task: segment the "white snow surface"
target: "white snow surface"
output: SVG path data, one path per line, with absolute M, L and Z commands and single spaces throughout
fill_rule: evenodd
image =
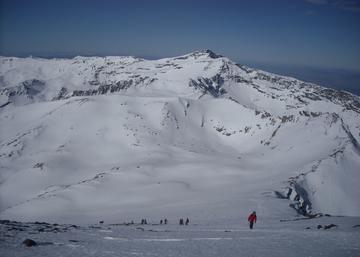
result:
M 33 224 L 29 223 L 17 224 L 18 230 L 13 230 L 14 226 L 0 224 L 0 240 L 0 257 L 45 256 L 94 256 L 98 257 L 129 256 L 143 256 L 206 257 L 220 256 L 233 257 L 289 257 L 317 256 L 338 257 L 352 257 L 360 255 L 360 217 L 324 217 L 317 219 L 304 219 L 288 221 L 270 220 L 260 217 L 253 230 L 249 229 L 244 219 L 231 220 L 214 224 L 192 219 L 189 226 L 178 226 L 176 220 L 169 220 L 169 225 L 159 225 L 157 220 L 148 225 L 133 224 L 135 225 L 115 224 L 85 225 L 75 228 L 68 225 Z M 30 238 L 39 244 L 34 247 L 26 247 L 21 243 L 25 238 Z M 337 225 L 329 229 L 317 229 L 318 225 L 322 226 L 331 224 Z
M 155 60 L 147 60 L 131 57 L 76 57 L 72 59 L 48 59 L 0 57 L 0 219 L 70 223 L 90 223 L 100 220 L 114 222 L 133 219 L 188 216 L 204 220 L 216 220 L 244 218 L 254 209 L 262 217 L 275 218 L 293 217 L 297 214 L 289 205 L 300 206 L 304 203 L 309 214 L 324 213 L 335 215 L 360 216 L 360 188 L 358 184 L 360 177 L 360 98 L 349 93 L 328 89 L 292 78 L 280 76 L 238 65 L 225 57 L 213 56 L 210 51 L 201 51 L 178 57 Z M 286 196 L 290 199 L 277 199 L 278 194 Z

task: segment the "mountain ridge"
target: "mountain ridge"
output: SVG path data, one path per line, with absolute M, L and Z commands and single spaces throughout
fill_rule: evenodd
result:
M 68 61 L 73 60 L 73 64 L 82 61 L 97 60 L 101 60 L 108 65 L 112 65 L 116 59 L 124 61 L 123 64 L 133 64 L 139 62 L 166 62 L 161 65 L 170 65 L 168 60 L 185 60 L 192 57 L 196 58 L 201 57 L 208 57 L 211 59 L 222 59 L 222 63 L 218 73 L 204 81 L 197 81 L 192 79 L 190 83 L 194 86 L 202 86 L 211 90 L 211 83 L 219 84 L 223 78 L 221 76 L 229 68 L 229 64 L 234 67 L 238 67 L 247 74 L 256 72 L 258 74 L 252 77 L 252 79 L 268 80 L 278 85 L 285 86 L 291 86 L 291 83 L 298 83 L 300 87 L 312 87 L 316 89 L 316 92 L 305 92 L 304 98 L 314 100 L 319 99 L 319 97 L 326 97 L 332 100 L 341 99 L 345 102 L 347 101 L 352 102 L 352 106 L 348 106 L 348 108 L 357 107 L 354 109 L 359 110 L 360 104 L 359 97 L 348 92 L 325 88 L 311 83 L 305 83 L 299 80 L 289 77 L 277 75 L 258 70 L 251 69 L 235 63 L 224 57 L 216 54 L 210 50 L 198 51 L 182 56 L 171 58 L 165 58 L 154 61 L 131 57 L 76 57 L 72 59 L 49 59 L 53 61 Z M 94 80 L 84 81 L 82 83 L 87 83 L 90 88 L 86 90 L 74 90 L 69 96 L 73 96 L 97 94 L 102 94 L 110 92 L 117 92 L 128 88 L 132 83 L 136 85 L 143 83 L 147 83 L 151 84 L 157 78 L 151 78 L 150 82 L 146 76 L 137 79 L 133 78 L 118 79 L 117 81 L 108 81 L 102 82 L 98 81 L 99 71 L 105 67 L 104 65 L 94 72 Z M 10 84 L 9 89 L 3 75 L 1 78 L 2 82 L 0 85 L 2 87 L 0 94 L 4 96 L 17 93 L 10 89 L 15 86 Z M 22 82 L 26 92 L 27 85 L 34 83 L 31 87 L 41 86 L 42 81 L 35 79 Z M 57 99 L 64 96 L 68 87 L 61 87 L 58 91 L 57 95 L 52 95 L 53 99 Z M 245 76 L 235 76 L 231 78 L 237 82 L 251 83 L 251 80 L 247 80 Z M 12 60 L 14 58 L 2 58 L 2 63 Z M 38 61 L 48 61 L 48 59 L 43 59 L 39 58 Z M 91 86 L 99 86 L 99 88 L 91 89 Z M 23 93 L 18 87 L 18 93 Z M 22 60 L 24 59 L 18 58 L 14 60 Z M 303 100 L 299 97 L 299 101 Z M 214 93 L 219 95 L 219 92 Z M 34 60 L 30 58 L 28 60 Z M 145 68 L 137 67 L 141 69 Z

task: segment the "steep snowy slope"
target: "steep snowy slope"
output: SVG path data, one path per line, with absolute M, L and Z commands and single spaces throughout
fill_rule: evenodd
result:
M 206 219 L 231 218 L 245 215 L 254 208 L 264 217 L 284 217 L 296 214 L 289 204 L 302 214 L 327 213 L 337 215 L 360 216 L 360 190 L 357 184 L 360 178 L 360 98 L 349 93 L 325 88 L 294 79 L 247 68 L 206 50 L 178 57 L 152 61 L 129 57 L 78 57 L 71 59 L 0 58 L 0 218 L 23 220 L 43 220 L 61 222 L 91 222 L 99 219 L 116 220 L 120 217 L 131 219 L 166 216 L 173 217 L 185 215 Z

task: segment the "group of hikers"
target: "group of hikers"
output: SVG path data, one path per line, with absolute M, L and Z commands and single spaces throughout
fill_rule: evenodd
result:
M 254 211 L 248 216 L 248 220 L 250 229 L 253 229 L 254 223 L 256 223 L 257 219 L 257 216 L 255 211 Z M 185 223 L 183 218 L 180 218 L 179 223 L 179 225 L 189 225 L 190 222 L 189 218 L 186 218 Z M 164 220 L 160 220 L 160 225 L 165 224 L 165 225 L 168 224 L 168 221 L 166 217 Z M 144 225 L 148 224 L 146 219 L 142 219 L 141 222 L 142 225 Z
M 165 224 L 165 226 L 168 222 L 168 221 L 165 217 L 164 221 L 162 220 L 160 220 L 160 225 Z
M 257 216 L 255 211 L 254 211 L 248 216 L 248 220 L 250 229 L 253 229 L 254 223 L 256 223 L 257 219 Z M 190 221 L 189 218 L 186 218 L 185 223 L 183 218 L 180 218 L 179 223 L 179 225 L 189 225 Z M 166 226 L 168 223 L 168 221 L 166 217 L 164 220 L 161 219 L 159 224 L 161 225 L 165 224 Z M 142 219 L 141 222 L 142 225 L 144 225 L 148 224 L 146 219 Z
M 254 223 L 256 223 L 257 219 L 257 216 L 255 211 L 254 211 L 248 216 L 248 220 L 250 229 L 253 229 Z M 180 218 L 179 223 L 179 225 L 188 225 L 190 222 L 189 218 L 186 218 L 185 223 L 183 218 Z M 160 225 L 165 224 L 165 226 L 168 222 L 169 221 L 165 218 L 164 220 L 160 220 Z M 141 222 L 142 225 L 147 223 L 146 219 L 142 219 Z
M 184 220 L 182 217 L 179 221 L 179 225 L 184 225 Z M 189 218 L 187 218 L 185 222 L 185 225 L 188 225 L 190 222 Z
M 183 218 L 180 218 L 179 223 L 179 225 L 188 225 L 190 222 L 189 218 L 186 218 L 185 223 Z M 163 225 L 166 225 L 168 224 L 168 220 L 166 217 L 164 220 L 162 218 L 159 223 L 161 225 L 165 224 Z M 148 223 L 146 219 L 141 219 L 141 225 L 147 225 Z M 133 220 L 131 224 L 134 224 Z
M 257 219 L 256 212 L 254 211 L 248 216 L 248 220 L 250 228 L 251 229 L 253 229 L 254 223 L 256 223 Z M 185 223 L 183 218 L 180 218 L 179 223 L 179 225 L 189 225 L 190 221 L 189 218 L 186 218 Z M 162 218 L 159 223 L 161 225 L 165 224 L 166 226 L 168 223 L 168 219 L 166 218 L 163 220 Z M 141 225 L 147 225 L 148 223 L 146 219 L 141 219 Z M 131 221 L 131 223 L 127 223 L 127 225 L 134 224 L 135 224 L 134 221 Z M 102 220 L 98 223 L 102 224 L 105 222 Z

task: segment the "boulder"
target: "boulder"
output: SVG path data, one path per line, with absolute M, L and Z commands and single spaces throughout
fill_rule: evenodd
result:
M 25 239 L 22 243 L 26 246 L 29 247 L 35 246 L 38 244 L 33 240 L 29 239 Z
M 334 227 L 337 227 L 337 225 L 333 224 L 328 224 L 330 225 L 325 225 L 324 228 L 325 230 L 330 229 Z

